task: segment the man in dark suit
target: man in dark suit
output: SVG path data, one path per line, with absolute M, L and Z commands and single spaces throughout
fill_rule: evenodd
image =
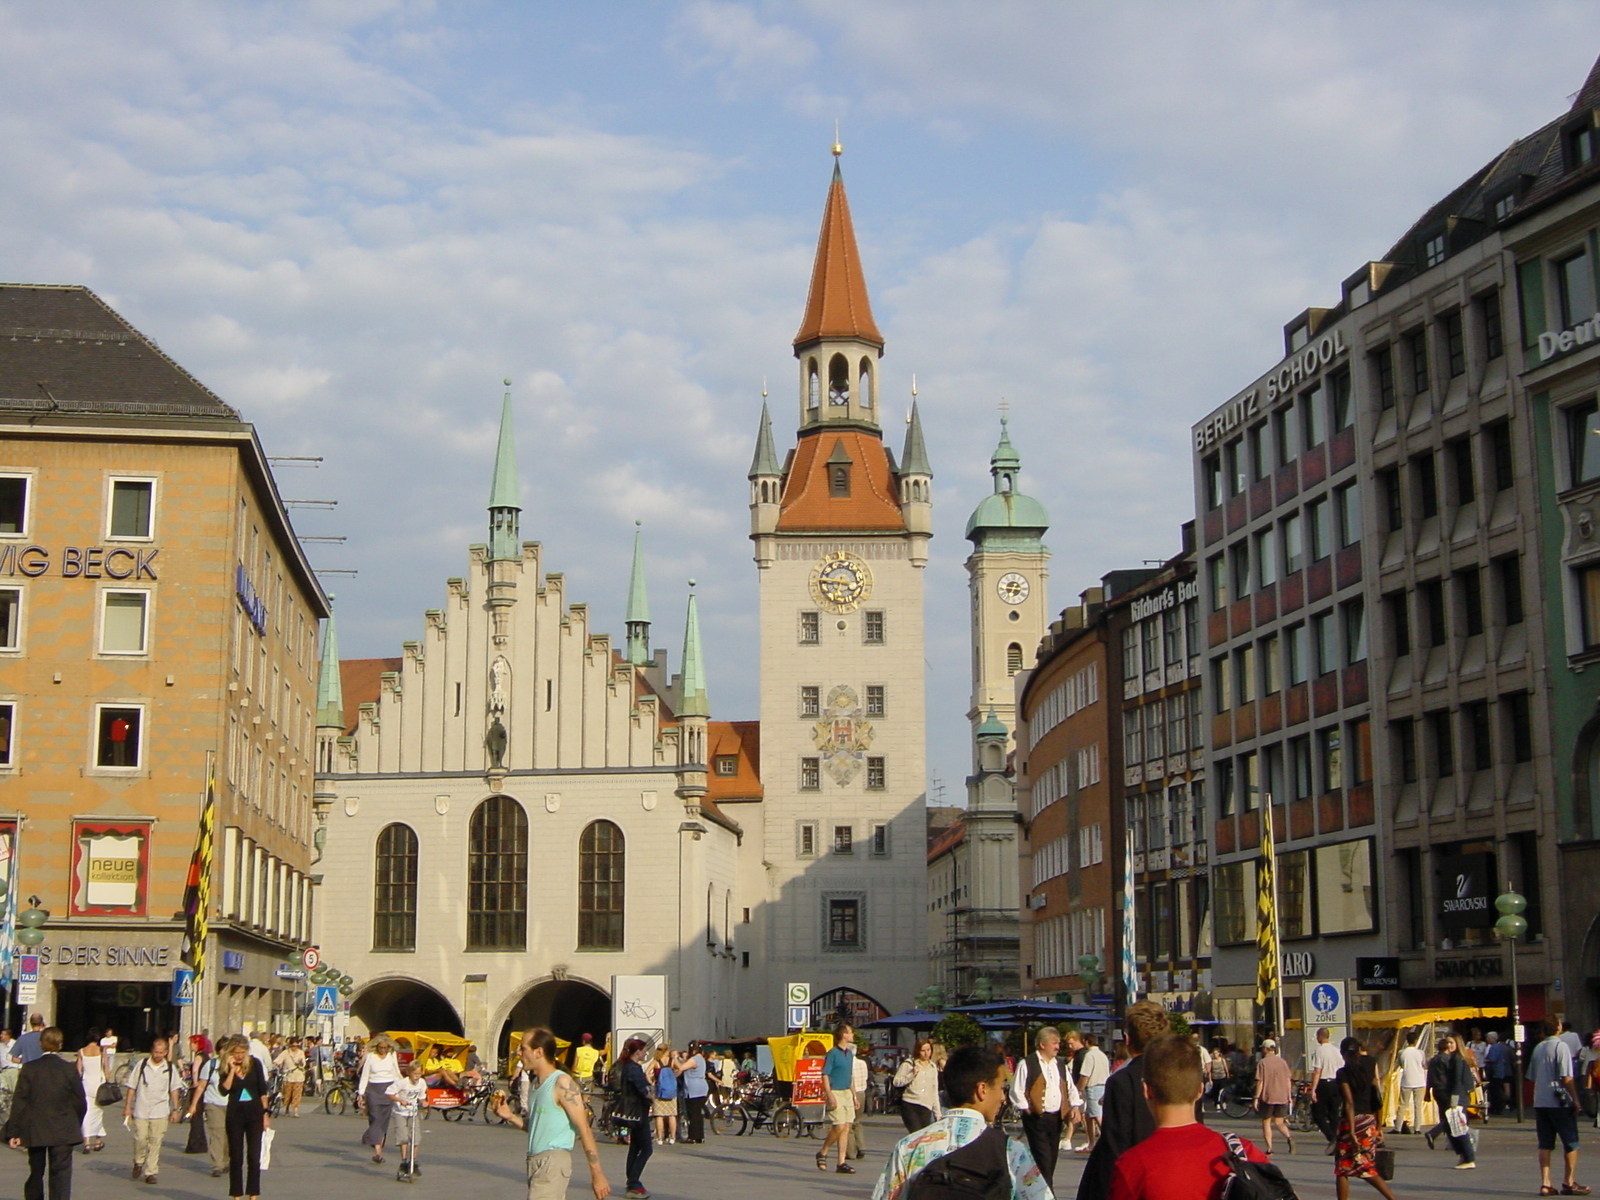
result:
M 14 1148 L 28 1147 L 30 1172 L 24 1187 L 24 1200 L 44 1200 L 47 1171 L 51 1200 L 70 1200 L 73 1151 L 82 1141 L 82 1123 L 87 1110 L 87 1100 L 81 1078 L 74 1066 L 58 1056 L 63 1044 L 63 1032 L 54 1026 L 44 1029 L 40 1037 L 42 1056 L 22 1066 L 15 1088 L 10 1116 L 0 1134 Z
M 1172 1031 L 1168 1014 L 1159 1004 L 1146 1000 L 1131 1005 L 1124 1016 L 1124 1028 L 1131 1057 L 1127 1065 L 1111 1074 L 1105 1087 L 1101 1133 L 1085 1166 L 1077 1194 L 1078 1200 L 1105 1200 L 1111 1193 L 1112 1175 L 1117 1158 L 1126 1150 L 1149 1137 L 1156 1130 L 1155 1118 L 1144 1096 L 1142 1051 L 1149 1042 Z

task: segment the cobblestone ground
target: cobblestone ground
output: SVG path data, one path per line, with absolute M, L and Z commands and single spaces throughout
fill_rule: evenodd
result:
M 524 1188 L 523 1141 L 518 1131 L 468 1122 L 450 1125 L 436 1115 L 424 1124 L 423 1177 L 410 1185 L 396 1182 L 394 1153 L 379 1167 L 359 1141 L 365 1122 L 351 1115 L 335 1117 L 309 1111 L 301 1120 L 279 1120 L 273 1166 L 263 1177 L 263 1196 L 349 1200 L 402 1196 L 422 1191 L 456 1200 L 518 1197 Z M 779 1140 L 762 1131 L 740 1137 L 709 1137 L 703 1146 L 658 1146 L 646 1173 L 645 1184 L 660 1200 L 789 1200 L 810 1196 L 867 1198 L 890 1146 L 904 1132 L 897 1119 L 877 1116 L 867 1121 L 867 1154 L 854 1177 L 820 1173 L 814 1168 L 815 1140 Z M 1482 1135 L 1478 1171 L 1452 1171 L 1454 1156 L 1445 1149 L 1429 1152 L 1420 1137 L 1390 1138 L 1399 1151 L 1394 1189 L 1398 1197 L 1536 1196 L 1536 1151 L 1531 1119 L 1524 1125 L 1497 1120 Z M 152 1187 L 129 1180 L 131 1137 L 118 1125 L 112 1126 L 105 1152 L 75 1156 L 74 1200 L 123 1200 L 142 1195 L 218 1200 L 226 1196 L 226 1179 L 211 1179 L 206 1157 L 183 1155 L 183 1129 L 168 1135 L 158 1185 Z M 1304 1200 L 1325 1200 L 1334 1196 L 1330 1159 L 1323 1155 L 1318 1134 L 1300 1138 L 1297 1155 L 1276 1154 Z M 0 1154 L 0 1195 L 19 1198 L 26 1173 L 25 1155 L 7 1150 Z M 1578 1177 L 1600 1188 L 1600 1131 L 1586 1123 Z M 1066 1200 L 1075 1197 L 1082 1160 L 1068 1154 L 1058 1170 L 1056 1194 Z M 622 1194 L 624 1146 L 602 1145 L 603 1164 L 616 1195 Z M 576 1200 L 588 1196 L 585 1170 L 580 1161 L 568 1196 Z M 1258 1138 L 1259 1124 L 1224 1121 L 1220 1127 Z M 1377 1195 L 1358 1183 L 1351 1196 Z

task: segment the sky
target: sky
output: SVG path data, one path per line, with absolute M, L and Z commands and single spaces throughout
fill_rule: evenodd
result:
M 1426 207 L 1520 136 L 1565 111 L 1600 51 L 1592 4 L 1075 0 L 691 0 L 681 3 L 311 0 L 295 3 L 0 1 L 0 279 L 88 285 L 257 426 L 269 455 L 323 457 L 322 466 L 279 471 L 285 497 L 337 500 L 333 511 L 295 510 L 299 532 L 349 539 L 309 548 L 337 601 L 345 657 L 397 656 L 481 540 L 503 379 L 512 379 L 523 498 L 522 531 L 591 611 L 593 628 L 621 635 L 634 521 L 643 521 L 656 642 L 678 656 L 687 579 L 697 578 L 714 716 L 757 715 L 756 570 L 750 558 L 746 477 L 765 380 L 782 448 L 799 420 L 793 355 L 839 121 L 846 183 L 876 317 L 888 343 L 881 373 L 887 412 L 907 402 L 915 373 L 935 479 L 935 538 L 926 583 L 931 800 L 963 802 L 969 686 L 964 521 L 985 493 L 1002 398 L 1023 463 L 1022 486 L 1052 514 L 1050 601 L 1059 610 L 1107 571 L 1172 556 L 1192 507 L 1188 427 L 1282 357 L 1282 326 L 1307 307 L 1335 303 L 1341 279 L 1388 248 Z

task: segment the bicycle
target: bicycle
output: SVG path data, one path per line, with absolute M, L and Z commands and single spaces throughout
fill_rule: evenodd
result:
M 1289 1119 L 1290 1128 L 1296 1131 L 1309 1131 L 1317 1128 L 1313 1113 L 1314 1097 L 1309 1082 L 1296 1083 Z
M 325 1091 L 323 1106 L 326 1113 L 330 1115 L 342 1115 L 354 1105 L 356 1077 L 354 1073 L 346 1069 L 338 1069 Z

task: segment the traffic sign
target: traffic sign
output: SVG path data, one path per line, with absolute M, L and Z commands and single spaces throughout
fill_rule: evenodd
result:
M 40 956 L 36 954 L 23 954 L 18 956 L 19 965 L 18 982 L 25 985 L 39 983 L 39 968 Z
M 38 983 L 18 983 L 17 988 L 17 994 L 14 1002 L 20 1006 L 29 1006 L 37 1003 L 38 995 Z
M 298 981 L 307 978 L 307 972 L 298 968 L 291 967 L 286 964 L 280 964 L 275 971 L 275 976 L 281 979 Z
M 305 970 L 309 972 L 315 970 L 321 962 L 320 955 L 316 948 L 307 948 L 303 953 L 301 957 Z
M 786 1004 L 790 1006 L 809 1006 L 811 999 L 811 990 L 809 982 L 789 982 L 786 989 Z
M 793 1030 L 800 1030 L 809 1027 L 810 1009 L 809 1004 L 788 1006 L 788 1027 Z
M 190 1006 L 195 1003 L 196 991 L 195 972 L 187 968 L 175 968 L 173 974 L 172 1003 L 176 1006 Z
M 320 985 L 315 988 L 315 1002 L 313 1010 L 314 1015 L 320 1017 L 332 1017 L 336 1014 L 338 1004 L 336 987 L 330 986 L 324 986 Z
M 1303 1009 L 1307 1028 L 1328 1027 L 1343 1027 L 1348 1023 L 1347 1006 L 1347 982 L 1343 980 L 1307 980 L 1302 984 Z

